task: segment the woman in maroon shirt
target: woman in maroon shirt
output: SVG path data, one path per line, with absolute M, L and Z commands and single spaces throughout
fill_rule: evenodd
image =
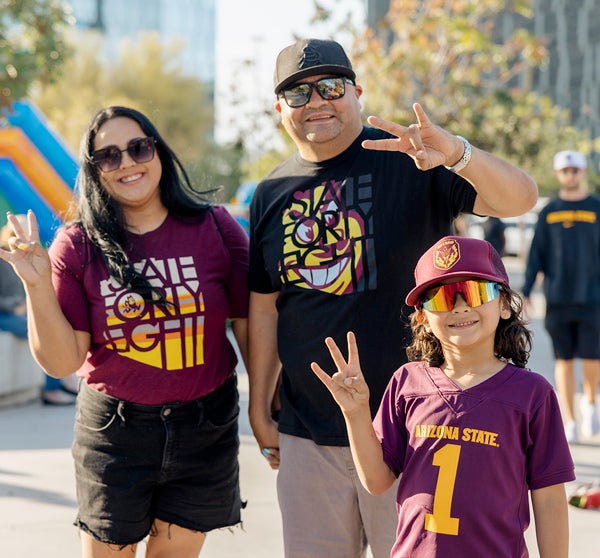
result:
M 126 107 L 108 107 L 94 116 L 83 138 L 75 220 L 59 230 L 48 252 L 41 246 L 34 214 L 28 214 L 28 227 L 21 227 L 13 215 L 8 218 L 17 235 L 0 257 L 11 263 L 23 282 L 27 294 L 31 350 L 48 375 L 62 377 L 76 371 L 83 379 L 79 393 L 73 449 L 79 506 L 78 518 L 84 558 L 133 556 L 137 543 L 148 535 L 147 555 L 165 555 L 191 558 L 199 555 L 208 530 L 239 524 L 242 504 L 239 491 L 237 418 L 239 413 L 235 373 L 236 355 L 226 335 L 228 320 L 245 359 L 248 294 L 246 284 L 248 251 L 246 233 L 223 208 L 213 207 L 193 188 L 181 163 L 146 116 Z

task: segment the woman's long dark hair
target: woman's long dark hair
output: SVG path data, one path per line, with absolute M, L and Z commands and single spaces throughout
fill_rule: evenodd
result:
M 502 286 L 500 290 L 501 303 L 510 308 L 510 317 L 506 319 L 500 318 L 495 334 L 494 351 L 497 358 L 513 362 L 516 366 L 525 367 L 529 358 L 532 346 L 532 335 L 522 316 L 522 300 L 519 294 L 509 288 Z M 428 327 L 422 308 L 418 308 L 410 317 L 410 324 L 414 341 L 405 349 L 408 357 L 411 361 L 424 360 L 431 366 L 439 367 L 445 360 L 441 344 Z
M 99 111 L 92 119 L 81 141 L 80 156 L 81 165 L 76 182 L 76 221 L 83 229 L 90 240 L 105 260 L 111 277 L 115 278 L 120 284 L 140 294 L 145 300 L 161 304 L 165 303 L 163 295 L 150 285 L 149 281 L 135 269 L 127 254 L 129 243 L 126 224 L 122 208 L 107 192 L 101 182 L 98 169 L 92 158 L 95 137 L 103 124 L 112 119 L 120 117 L 128 118 L 138 123 L 145 135 L 155 138 L 156 155 L 161 159 L 162 173 L 159 185 L 161 201 L 170 213 L 182 217 L 195 217 L 210 205 L 201 193 L 194 189 L 182 164 L 152 123 L 145 115 L 134 109 L 120 106 L 110 106 Z

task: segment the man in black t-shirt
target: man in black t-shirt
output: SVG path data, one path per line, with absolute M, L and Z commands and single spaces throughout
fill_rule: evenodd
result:
M 527 301 L 539 272 L 543 272 L 546 303 L 545 326 L 552 340 L 555 357 L 555 381 L 565 420 L 565 429 L 568 441 L 574 443 L 579 440 L 574 407 L 576 386 L 575 359 L 582 358 L 584 397 L 580 399 L 581 420 L 580 431 L 586 438 L 600 432 L 596 399 L 600 375 L 600 198 L 589 194 L 586 185 L 586 158 L 581 152 L 561 151 L 554 156 L 554 172 L 560 185 L 559 193 L 540 212 L 527 263 L 523 293 Z
M 279 53 L 275 74 L 276 111 L 299 151 L 260 181 L 250 208 L 251 229 L 249 345 L 250 421 L 259 446 L 272 468 L 279 468 L 278 492 L 283 521 L 285 557 L 325 556 L 335 558 L 364 555 L 367 543 L 374 558 L 387 558 L 394 540 L 397 517 L 393 490 L 379 497 L 371 496 L 361 487 L 350 455 L 345 423 L 338 407 L 310 368 L 310 361 L 330 362 L 324 340 L 329 335 L 341 345 L 348 330 L 356 332 L 365 377 L 370 387 L 373 414 L 394 371 L 407 360 L 404 350 L 408 340 L 406 317 L 411 310 L 403 306 L 404 298 L 413 285 L 412 271 L 423 250 L 451 231 L 453 220 L 461 213 L 504 216 L 520 214 L 532 208 L 537 198 L 537 186 L 524 172 L 431 123 L 419 103 L 413 106 L 417 122 L 407 127 L 370 116 L 368 128 L 362 125 L 360 99 L 362 91 L 344 49 L 335 41 L 299 40 Z M 278 384 L 281 403 L 278 423 L 271 418 L 272 404 Z

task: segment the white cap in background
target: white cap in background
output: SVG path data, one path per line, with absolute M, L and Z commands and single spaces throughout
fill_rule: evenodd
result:
M 575 151 L 565 150 L 566 151 L 561 151 L 555 154 L 553 164 L 554 170 L 560 170 L 566 168 L 570 168 L 587 169 L 586 157 L 583 153 Z

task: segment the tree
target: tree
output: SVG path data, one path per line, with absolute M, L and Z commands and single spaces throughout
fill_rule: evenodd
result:
M 58 77 L 61 68 L 70 53 L 64 39 L 64 32 L 72 22 L 72 18 L 66 8 L 65 3 L 54 0 L 0 0 L 0 106 L 8 107 L 15 100 L 25 97 L 33 83 L 50 83 Z
M 34 89 L 32 99 L 72 149 L 77 151 L 81 137 L 90 119 L 100 108 L 111 105 L 127 105 L 147 114 L 182 161 L 196 187 L 207 191 L 221 186 L 232 191 L 238 186 L 237 161 L 232 149 L 220 149 L 212 140 L 213 118 L 213 105 L 206 87 L 196 78 L 184 74 L 180 62 L 180 46 L 175 42 L 163 44 L 156 33 L 141 34 L 137 41 L 125 40 L 120 44 L 118 60 L 105 61 L 102 57 L 103 36 L 87 31 L 83 34 L 74 34 L 70 40 L 77 55 L 66 62 L 64 75 L 51 86 Z

